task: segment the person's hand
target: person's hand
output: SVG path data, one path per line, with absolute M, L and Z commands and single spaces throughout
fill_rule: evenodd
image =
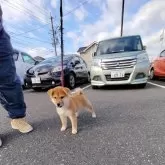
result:
M 0 6 L 0 17 L 2 17 L 3 11 L 2 13 L 1 4 Z

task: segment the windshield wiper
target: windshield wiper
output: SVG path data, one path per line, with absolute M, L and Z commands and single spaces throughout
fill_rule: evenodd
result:
M 108 54 L 117 53 L 124 52 L 124 50 L 119 50 L 121 51 L 113 51 Z

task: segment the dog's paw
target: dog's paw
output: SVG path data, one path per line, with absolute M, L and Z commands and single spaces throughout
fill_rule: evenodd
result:
M 61 127 L 61 130 L 62 132 L 66 130 L 66 127 Z
M 96 113 L 94 111 L 92 114 L 92 118 L 96 118 Z
M 72 130 L 72 134 L 77 134 L 77 130 Z
M 77 112 L 75 113 L 76 117 L 79 117 L 79 113 Z

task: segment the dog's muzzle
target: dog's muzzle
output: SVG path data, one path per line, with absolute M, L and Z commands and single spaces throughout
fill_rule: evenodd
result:
M 63 105 L 62 103 L 57 103 L 57 107 L 61 108 Z

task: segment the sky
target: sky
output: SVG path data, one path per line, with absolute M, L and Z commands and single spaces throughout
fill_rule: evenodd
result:
M 52 45 L 52 36 L 50 20 L 50 12 L 53 17 L 54 26 L 57 31 L 57 36 L 60 37 L 58 29 L 60 24 L 59 7 L 60 1 L 58 0 L 1 0 L 0 1 L 3 11 L 3 22 L 7 32 L 10 34 L 13 47 L 26 52 L 33 56 L 37 56 L 38 55 L 46 58 L 54 55 L 54 49 Z M 70 53 L 76 53 L 79 47 L 87 46 L 93 42 L 108 38 L 120 36 L 121 12 L 122 4 L 122 0 L 63 0 L 64 26 L 64 50 L 65 54 Z M 160 41 L 160 35 L 162 34 L 165 27 L 165 4 L 164 0 L 125 0 L 124 27 L 123 35 L 141 35 L 143 44 L 147 46 L 147 51 L 151 60 L 158 56 L 163 47 L 165 50 L 165 42 Z M 57 51 L 60 55 L 60 46 L 58 43 L 57 47 Z

